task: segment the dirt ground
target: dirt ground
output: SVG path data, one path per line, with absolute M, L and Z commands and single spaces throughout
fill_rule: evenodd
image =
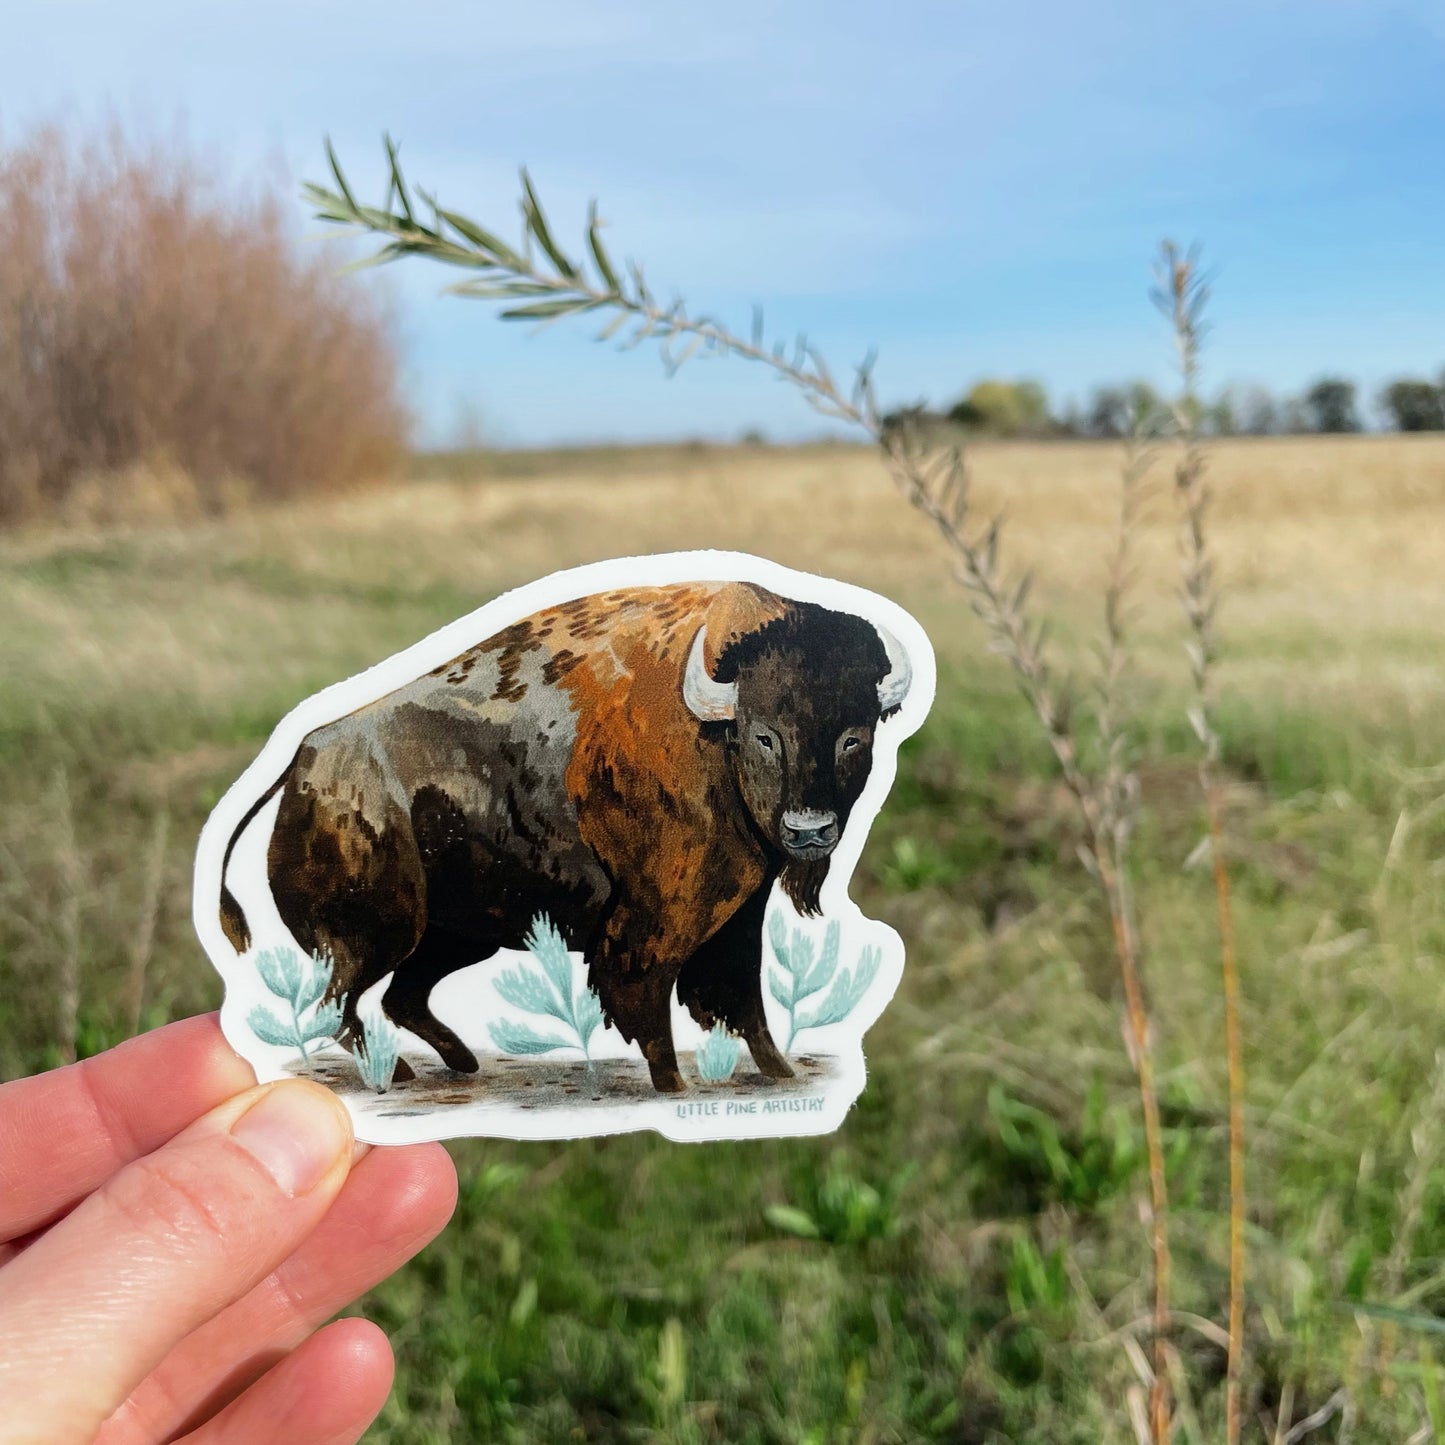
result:
M 657 1100 L 645 1063 L 639 1058 L 602 1058 L 589 1066 L 577 1059 L 480 1055 L 480 1070 L 472 1076 L 445 1069 L 431 1056 L 420 1053 L 405 1055 L 418 1077 L 394 1084 L 386 1094 L 369 1096 L 349 1058 L 338 1049 L 330 1049 L 313 1060 L 312 1075 L 369 1114 L 385 1119 L 418 1116 L 451 1106 L 495 1105 L 499 1108 L 544 1111 L 562 1106 L 570 1110 L 599 1110 Z M 692 1052 L 680 1052 L 679 1063 L 689 1091 L 673 1097 L 680 1101 L 818 1094 L 835 1075 L 837 1059 L 824 1055 L 799 1055 L 791 1059 L 796 1077 L 780 1081 L 768 1079 L 742 1060 L 730 1080 L 712 1083 L 700 1079 Z

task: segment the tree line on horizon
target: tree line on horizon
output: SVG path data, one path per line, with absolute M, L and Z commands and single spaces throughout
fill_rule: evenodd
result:
M 1161 416 L 1165 403 L 1148 381 L 1096 386 L 1083 405 L 1071 402 L 1056 410 L 1043 386 L 1035 380 L 989 379 L 982 380 L 945 410 L 933 410 L 925 403 L 898 408 L 886 418 L 891 423 L 948 424 L 976 434 L 1015 438 L 1120 438 L 1131 433 L 1135 417 Z M 1357 385 L 1342 375 L 1324 375 L 1299 395 L 1279 396 L 1261 385 L 1229 386 L 1200 404 L 1199 425 L 1205 433 L 1220 437 L 1355 433 L 1367 430 Z M 1376 398 L 1377 411 L 1387 429 L 1403 432 L 1445 432 L 1445 373 L 1436 380 L 1408 377 L 1396 379 L 1381 389 Z

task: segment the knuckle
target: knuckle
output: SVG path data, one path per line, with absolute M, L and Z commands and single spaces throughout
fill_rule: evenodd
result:
M 117 1164 L 143 1153 L 141 1143 L 123 1109 L 118 1106 L 103 1085 L 94 1062 L 89 1059 L 76 1063 L 74 1076 L 81 1101 L 91 1114 L 96 1126 Z
M 189 1247 L 219 1245 L 225 1238 L 227 1223 L 225 1209 L 217 1204 L 224 1194 L 178 1162 L 156 1157 L 141 1160 L 116 1177 L 107 1193 L 110 1205 L 136 1234 L 151 1241 Z
M 326 1318 L 329 1310 L 318 1307 L 317 1300 L 302 1283 L 289 1277 L 288 1272 L 283 1268 L 272 1273 L 263 1284 L 276 1320 L 277 1331 L 289 1338 L 302 1338 Z

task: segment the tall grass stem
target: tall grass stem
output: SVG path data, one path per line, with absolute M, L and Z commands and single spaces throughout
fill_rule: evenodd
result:
M 1230 1175 L 1228 1349 L 1226 1376 L 1226 1445 L 1238 1445 L 1242 1429 L 1241 1393 L 1246 1275 L 1245 1226 L 1247 1203 L 1245 1171 L 1244 1078 L 1239 1012 L 1240 988 L 1227 847 L 1223 785 L 1219 769 L 1220 743 L 1213 719 L 1213 666 L 1216 657 L 1215 624 L 1219 598 L 1216 573 L 1208 545 L 1208 518 L 1211 499 L 1200 421 L 1199 358 L 1210 289 L 1195 249 L 1185 251 L 1167 240 L 1161 247 L 1156 268 L 1155 304 L 1170 322 L 1182 386 L 1170 409 L 1182 450 L 1175 468 L 1175 488 L 1182 512 L 1182 600 L 1191 635 L 1187 649 L 1196 697 L 1189 717 L 1200 745 L 1199 777 L 1206 808 L 1216 900 L 1225 1031 Z
M 381 238 L 374 262 L 418 254 L 473 273 L 451 290 L 456 294 L 506 303 L 501 318 L 549 325 L 567 317 L 612 313 L 598 339 L 623 335 L 623 345 L 657 342 L 671 371 L 701 352 L 737 356 L 763 364 L 797 388 L 816 412 L 860 427 L 877 441 L 902 495 L 934 522 L 995 651 L 1006 658 L 1042 728 L 1084 822 L 1083 859 L 1106 899 L 1125 993 L 1131 1052 L 1143 1112 L 1149 1167 L 1154 1295 L 1155 1368 L 1149 1408 L 1155 1445 L 1168 1441 L 1170 1416 L 1166 1340 L 1170 1270 L 1167 1191 L 1160 1119 L 1125 845 L 1128 831 L 1117 819 L 1108 784 L 1090 771 L 1079 750 L 1073 720 L 1077 700 L 1070 685 L 1056 681 L 1047 656 L 1045 629 L 1034 622 L 1027 607 L 1031 578 L 1006 579 L 999 565 L 1000 518 L 977 525 L 971 515 L 969 477 L 960 449 L 928 447 L 905 414 L 902 424 L 881 415 L 873 388 L 873 353 L 856 367 L 851 388 L 841 388 L 820 352 L 802 334 L 790 341 L 767 341 L 761 311 L 755 311 L 751 339 L 739 337 L 712 318 L 691 316 L 680 298 L 665 304 L 656 299 L 637 264 L 619 268 L 605 249 L 594 205 L 585 238 L 592 271 L 559 247 L 527 174 L 522 172 L 524 236 L 520 253 L 469 218 L 444 209 L 423 191 L 412 197 L 388 138 L 389 186 L 384 208 L 359 204 L 331 147 L 327 147 L 335 188 L 308 184 L 306 193 L 320 219 Z
M 153 951 L 164 880 L 166 851 L 169 833 L 169 813 L 162 811 L 157 814 L 146 859 L 142 901 L 135 933 L 131 943 L 124 996 L 125 1020 L 129 1034 L 133 1036 L 139 1032 L 145 997 L 148 970 Z
M 56 994 L 56 1023 L 58 1052 L 63 1063 L 74 1063 L 78 1056 L 82 937 L 81 910 L 84 882 L 68 776 L 63 767 L 56 770 L 53 789 L 57 829 L 57 860 L 61 889 L 57 918 L 59 953 Z

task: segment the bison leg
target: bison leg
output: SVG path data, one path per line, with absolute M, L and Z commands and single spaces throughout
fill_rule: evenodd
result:
M 671 980 L 654 976 L 641 980 L 644 986 L 633 1032 L 623 1029 L 624 1034 L 635 1038 L 641 1048 L 648 1065 L 653 1086 L 658 1093 L 679 1093 L 685 1091 L 686 1086 L 679 1070 L 672 1033 L 671 1008 Z
M 765 882 L 694 954 L 682 968 L 678 981 L 678 998 L 702 1028 L 709 1029 L 719 1022 L 745 1039 L 759 1072 L 771 1079 L 793 1078 L 794 1071 L 774 1042 L 767 1022 L 762 992 L 764 920 L 771 887 Z
M 364 1026 L 358 1013 L 359 1003 L 365 988 L 354 989 L 340 998 L 341 1022 L 335 1041 L 350 1053 L 355 1054 L 357 1047 L 364 1039 Z M 406 1082 L 415 1078 L 415 1072 L 405 1058 L 398 1058 L 392 1074 L 393 1082 Z
M 742 1032 L 759 1072 L 768 1078 L 780 1080 L 795 1077 L 795 1071 L 778 1048 L 765 1021 L 752 1029 L 744 1028 Z
M 357 1009 L 362 995 L 401 965 L 417 944 L 426 920 L 421 862 L 404 815 L 390 799 L 374 759 L 353 760 L 345 777 L 337 759 L 307 747 L 298 755 L 301 773 L 288 784 L 277 815 L 268 851 L 268 878 L 279 915 L 301 948 L 329 958 L 333 972 L 325 998 L 341 1006 L 342 1020 L 336 1041 L 353 1053 L 362 1031 Z M 400 1080 L 413 1076 L 403 1061 L 394 1076 Z
M 469 957 L 467 949 L 431 926 L 408 958 L 397 969 L 382 998 L 382 1009 L 393 1022 L 415 1034 L 434 1049 L 448 1068 L 461 1073 L 476 1073 L 480 1065 L 474 1054 L 453 1030 L 436 1018 L 430 1007 L 430 995 L 440 979 L 489 955 L 492 950 L 470 950 L 477 957 Z
M 599 995 L 607 1016 L 627 1040 L 638 1042 L 648 1066 L 654 1088 L 660 1093 L 681 1093 L 686 1087 L 678 1066 L 671 1026 L 671 978 L 659 968 L 657 972 L 639 972 L 618 981 L 610 988 L 604 987 Z
M 335 1038 L 338 1044 L 353 1054 L 357 1044 L 363 1036 L 363 1027 L 358 1013 L 359 1002 L 365 988 L 355 988 L 338 996 L 341 1012 L 341 1022 Z M 328 990 L 328 994 L 334 993 L 334 985 L 332 990 Z
M 672 1036 L 671 1001 L 677 966 L 653 955 L 646 944 L 654 924 L 645 913 L 620 900 L 614 903 L 594 943 L 587 951 L 589 981 L 601 1002 L 606 1019 L 628 1040 L 638 1043 L 647 1062 L 654 1088 L 661 1093 L 682 1093 L 686 1087 L 679 1070 Z
M 324 995 L 325 1001 L 339 1004 L 342 1018 L 334 1041 L 352 1055 L 364 1038 L 364 1026 L 359 1014 L 359 1004 L 364 994 L 391 970 L 387 954 L 377 955 L 371 950 L 360 952 L 352 948 L 348 937 L 321 929 L 308 931 L 308 949 L 332 959 L 332 982 Z M 415 1072 L 405 1059 L 398 1059 L 392 1075 L 394 1082 L 405 1082 L 415 1078 Z

